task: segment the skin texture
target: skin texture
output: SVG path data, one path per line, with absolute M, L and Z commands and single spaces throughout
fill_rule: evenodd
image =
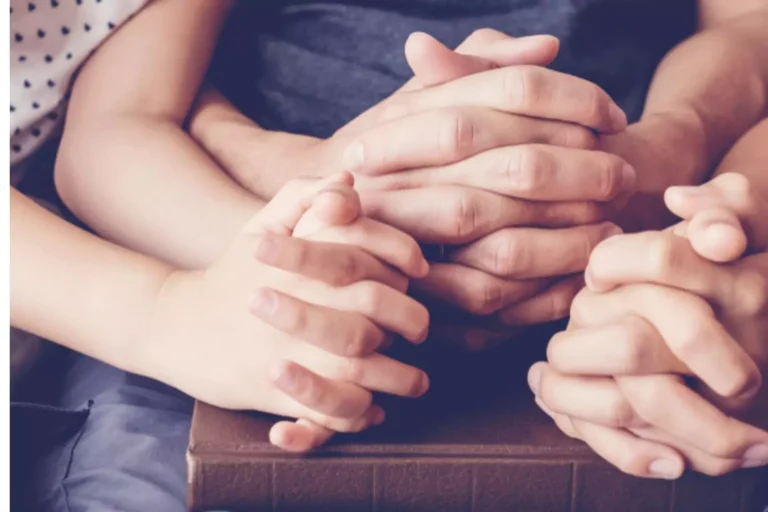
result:
M 677 478 L 685 467 L 711 475 L 768 464 L 768 432 L 748 422 L 753 408 L 765 407 L 766 393 L 762 375 L 768 368 L 767 319 L 768 261 L 765 240 L 768 199 L 764 167 L 766 162 L 764 144 L 768 122 L 764 120 L 749 132 L 726 156 L 710 182 L 698 187 L 672 187 L 666 192 L 667 205 L 684 220 L 666 231 L 652 231 L 616 237 L 596 247 L 586 271 L 587 288 L 580 292 L 572 305 L 569 328 L 552 339 L 548 348 L 548 362 L 534 364 L 528 376 L 538 404 L 566 434 L 583 440 L 622 471 L 642 477 Z M 687 387 L 680 377 L 687 376 L 694 385 Z

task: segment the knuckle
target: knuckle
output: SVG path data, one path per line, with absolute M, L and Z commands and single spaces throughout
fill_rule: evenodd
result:
M 365 282 L 360 282 L 361 292 L 359 300 L 360 302 L 360 306 L 364 312 L 370 314 L 384 307 L 385 297 L 383 286 L 376 282 L 367 281 Z
M 362 382 L 365 372 L 363 359 L 357 358 L 347 358 L 343 360 L 342 368 L 343 380 L 356 383 Z
M 732 429 L 723 429 L 720 433 L 708 446 L 708 453 L 718 458 L 735 459 L 740 459 L 743 448 L 740 438 L 732 433 Z
M 483 316 L 492 314 L 498 311 L 503 305 L 503 294 L 500 285 L 496 282 L 489 279 L 480 284 L 480 293 L 476 295 L 476 299 L 473 304 L 470 304 L 470 312 Z
M 474 122 L 457 109 L 453 109 L 440 114 L 439 123 L 440 129 L 438 134 L 440 150 L 449 158 L 455 160 L 460 159 L 470 154 L 475 145 L 477 134 L 477 127 Z
M 525 111 L 535 105 L 537 101 L 537 96 L 539 76 L 534 67 L 518 66 L 519 67 L 508 68 L 503 72 L 502 79 L 502 93 L 504 98 L 509 102 L 509 106 L 514 110 Z
M 344 286 L 353 282 L 357 282 L 360 277 L 361 270 L 355 254 L 349 251 L 343 251 L 338 257 L 336 261 L 338 266 L 335 272 L 330 273 L 329 278 L 333 286 Z
M 501 32 L 495 30 L 490 28 L 481 28 L 475 30 L 466 38 L 465 43 L 476 42 L 484 42 L 498 38 Z
M 681 318 L 680 334 L 673 340 L 669 341 L 674 344 L 674 351 L 677 357 L 684 361 L 689 361 L 694 360 L 710 352 L 707 341 L 713 338 L 712 333 L 713 331 L 714 315 L 711 309 L 704 301 L 697 298 L 691 297 L 688 305 L 690 312 L 685 318 Z
M 455 207 L 455 212 L 451 221 L 452 230 L 452 235 L 459 239 L 465 239 L 472 236 L 476 231 L 479 221 L 479 205 L 475 199 L 463 193 L 456 202 Z
M 768 313 L 768 278 L 760 272 L 752 270 L 746 270 L 739 276 L 738 285 L 734 288 L 738 290 L 737 305 L 735 313 L 737 316 L 750 318 L 763 317 Z
M 740 205 L 749 206 L 754 199 L 753 188 L 749 179 L 743 175 L 738 173 L 726 173 L 715 178 L 714 183 L 723 190 L 735 201 Z
M 493 256 L 492 268 L 497 275 L 510 276 L 521 271 L 521 268 L 526 266 L 527 256 L 528 251 L 526 245 L 522 243 L 519 238 L 511 234 L 498 238 L 500 238 L 494 251 Z
M 548 153 L 535 147 L 529 146 L 518 148 L 515 155 L 510 158 L 503 169 L 505 182 L 510 186 L 513 191 L 525 192 L 530 193 L 536 191 L 551 172 L 553 166 L 553 162 Z
M 281 305 L 285 316 L 286 331 L 293 333 L 299 333 L 307 331 L 308 321 L 307 312 L 304 307 L 299 307 L 295 304 L 291 303 L 286 303 L 286 301 L 282 301 Z
M 598 140 L 595 134 L 588 129 L 578 126 L 566 126 L 564 129 L 564 146 L 588 150 L 597 148 Z
M 583 114 L 588 121 L 594 125 L 599 124 L 607 117 L 608 108 L 607 99 L 602 90 L 596 86 L 592 85 L 586 89 L 586 95 L 581 103 L 583 110 Z
M 353 330 L 351 335 L 345 346 L 344 356 L 349 357 L 362 357 L 370 354 L 373 351 L 368 342 L 368 334 L 364 328 L 357 328 Z
M 608 410 L 608 426 L 616 428 L 624 428 L 634 426 L 637 422 L 637 420 L 635 412 L 631 405 L 620 395 L 618 395 L 609 403 Z
M 620 369 L 623 373 L 629 375 L 636 374 L 647 368 L 647 360 L 649 356 L 645 341 L 646 324 L 642 319 L 633 316 L 626 319 L 623 324 L 624 335 L 618 341 L 620 350 L 621 364 Z
M 674 277 L 675 273 L 680 269 L 681 261 L 680 245 L 675 239 L 680 237 L 669 236 L 667 233 L 653 233 L 649 236 L 650 260 L 650 267 L 652 270 L 652 275 L 658 280 L 664 282 Z
M 624 164 L 622 160 L 616 157 L 613 157 L 606 154 L 602 163 L 594 167 L 597 173 L 597 194 L 600 199 L 610 199 L 616 196 L 621 191 L 622 183 L 622 169 Z
M 633 397 L 632 405 L 637 415 L 645 421 L 653 425 L 662 424 L 666 414 L 666 408 L 662 406 L 669 401 L 670 388 L 667 381 L 659 379 L 650 379 L 644 387 L 643 393 Z

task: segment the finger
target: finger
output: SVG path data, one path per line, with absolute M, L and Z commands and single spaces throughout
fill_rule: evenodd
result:
M 361 206 L 359 196 L 352 186 L 346 184 L 332 183 L 319 192 L 314 198 L 310 212 L 314 214 L 320 221 L 326 225 L 346 225 L 351 223 L 358 218 L 361 212 Z
M 573 427 L 580 437 L 600 456 L 621 471 L 627 474 L 643 478 L 676 479 L 682 476 L 685 466 L 682 456 L 675 450 L 665 445 L 641 439 L 624 430 L 607 427 L 577 420 L 572 420 Z
M 305 453 L 317 448 L 328 441 L 333 436 L 334 432 L 318 425 L 308 420 L 299 419 L 294 422 L 288 421 L 282 421 L 278 422 L 270 429 L 269 436 L 270 442 L 277 447 L 286 451 L 297 453 Z
M 566 435 L 572 438 L 581 440 L 580 436 L 573 427 L 570 419 L 565 415 L 556 413 L 547 407 L 545 403 L 539 398 L 535 396 L 534 400 L 538 407 L 553 420 L 560 430 Z
M 481 271 L 460 265 L 440 263 L 436 263 L 431 266 L 429 275 L 424 278 L 413 282 L 412 288 L 416 291 L 432 296 L 456 306 L 467 312 L 478 315 L 489 315 L 510 304 L 519 302 L 537 293 L 544 285 L 543 280 L 506 281 Z
M 340 287 L 362 280 L 374 280 L 388 285 L 394 288 L 405 291 L 408 283 L 407 278 L 386 265 L 364 250 L 357 247 L 344 244 L 310 241 L 297 238 L 271 234 L 266 234 L 261 240 L 255 252 L 256 259 L 267 265 L 324 282 L 332 286 Z
M 385 333 L 370 320 L 361 314 L 308 303 L 273 289 L 261 288 L 255 292 L 251 302 L 251 312 L 260 319 L 282 332 L 335 354 L 351 357 L 356 357 L 368 355 L 376 351 L 384 341 Z
M 612 323 L 601 326 L 571 329 L 559 332 L 554 335 L 547 346 L 547 359 L 553 369 L 563 374 L 612 376 L 617 375 L 638 375 L 656 373 L 667 373 L 690 374 L 690 370 L 674 356 L 656 329 L 646 320 L 638 316 L 630 315 Z
M 306 367 L 312 367 L 315 372 L 328 379 L 344 381 L 352 383 L 374 392 L 379 392 L 408 397 L 418 397 L 424 394 L 429 388 L 429 377 L 421 370 L 377 353 L 361 358 L 347 358 L 322 354 L 322 358 L 318 359 L 317 349 L 311 346 L 307 346 L 302 350 L 293 353 L 293 359 L 299 364 Z
M 762 221 L 768 214 L 768 202 L 760 198 L 757 192 L 746 177 L 737 173 L 723 173 L 703 185 L 690 187 L 670 187 L 665 193 L 665 202 L 667 206 L 674 214 L 687 220 L 691 219 L 698 213 L 711 208 L 724 208 L 733 211 L 738 217 L 746 233 L 751 247 L 756 250 L 761 250 L 768 247 L 768 234 L 760 228 Z
M 737 217 L 731 210 L 720 208 L 713 208 L 708 210 L 704 210 L 692 217 L 687 226 L 686 235 L 692 247 L 700 256 L 714 262 L 732 262 L 742 256 L 747 249 L 748 243 L 747 237 Z
M 408 37 L 405 46 L 406 59 L 417 78 L 404 90 L 409 90 L 419 87 L 430 87 L 476 73 L 504 66 L 527 64 L 546 66 L 553 61 L 559 48 L 559 42 L 555 37 L 544 35 L 514 38 L 502 34 L 500 39 L 486 41 L 484 45 L 462 44 L 455 52 L 449 49 L 432 36 L 422 32 L 415 32 Z
M 427 338 L 429 321 L 429 313 L 424 306 L 412 298 L 399 291 L 374 281 L 359 281 L 344 288 L 338 298 L 334 298 L 331 306 L 339 309 L 361 313 L 385 330 L 397 333 L 413 343 L 421 343 Z
M 680 378 L 668 375 L 630 376 L 620 377 L 617 382 L 622 392 L 637 414 L 649 423 L 698 449 L 715 457 L 737 459 L 755 458 L 750 455 L 765 453 L 765 462 L 768 462 L 768 432 L 741 422 L 724 414 L 685 385 Z
M 642 427 L 629 429 L 633 434 L 640 438 L 660 443 L 671 447 L 680 453 L 686 461 L 687 467 L 694 471 L 711 476 L 719 476 L 743 467 L 748 467 L 747 462 L 739 459 L 732 459 L 716 457 L 695 448 L 691 446 L 683 440 L 678 439 L 671 435 L 655 427 Z
M 540 201 L 551 201 L 592 200 L 605 202 L 634 190 L 635 182 L 635 170 L 619 157 L 602 152 L 535 144 L 523 144 L 514 146 L 497 147 L 462 160 L 452 157 L 448 166 L 411 170 L 390 174 L 377 179 L 381 186 L 392 189 L 409 188 L 448 184 L 469 186 L 516 198 Z
M 394 267 L 409 276 L 417 278 L 428 274 L 429 266 L 417 242 L 410 236 L 396 228 L 368 218 L 360 218 L 353 224 L 346 226 L 334 226 L 326 228 L 310 236 L 309 240 L 351 245 L 358 247 Z
M 327 187 L 337 192 L 345 187 L 351 187 L 355 181 L 351 173 L 343 172 L 321 180 L 309 178 L 298 178 L 290 181 L 278 191 L 274 198 L 265 205 L 263 209 L 246 224 L 244 231 L 251 233 L 262 233 L 267 232 L 285 235 L 290 235 L 304 214 L 309 211 L 317 194 Z M 351 197 L 351 194 L 345 194 L 344 199 Z
M 542 144 L 577 148 L 585 150 L 595 148 L 597 139 L 591 131 L 578 125 L 508 114 L 479 107 L 468 106 L 459 108 L 447 108 L 420 112 L 375 126 L 358 136 L 349 146 L 344 155 L 344 169 L 368 175 L 383 175 L 375 183 L 377 187 L 416 187 L 422 182 L 416 181 L 429 170 L 421 169 L 388 175 L 393 171 L 450 164 L 495 148 L 525 144 Z M 431 172 L 445 175 L 450 180 L 455 180 L 457 172 L 450 169 Z M 503 168 L 514 162 L 504 158 Z M 432 182 L 438 177 L 430 176 L 422 179 Z M 610 160 L 618 158 L 601 156 L 596 159 Z M 588 175 L 591 171 L 587 170 L 583 179 L 591 179 Z M 498 158 L 490 164 L 499 164 Z M 414 137 L 415 132 L 421 135 Z
M 499 111 L 574 123 L 603 132 L 610 133 L 621 131 L 626 127 L 626 116 L 602 89 L 588 81 L 563 73 L 536 66 L 514 66 L 479 73 L 455 80 L 429 89 L 402 94 L 382 115 L 380 120 L 387 120 L 421 111 L 454 106 L 476 105 L 495 109 Z
M 652 478 L 675 479 L 682 475 L 685 468 L 683 458 L 676 450 L 662 443 L 653 442 L 637 437 L 622 429 L 611 428 L 571 418 L 563 414 L 556 413 L 547 407 L 538 397 L 536 402 L 542 410 L 552 418 L 560 429 L 568 436 L 585 441 L 598 455 L 625 473 L 641 477 Z
M 605 377 L 563 375 L 553 369 L 546 362 L 538 362 L 531 367 L 528 374 L 529 385 L 534 393 L 550 410 L 570 417 L 609 427 L 621 428 L 648 424 L 636 415 L 629 402 L 625 399 L 613 378 Z
M 578 327 L 597 326 L 616 322 L 629 315 L 640 316 L 652 324 L 662 337 L 673 354 L 698 377 L 722 397 L 749 397 L 758 390 L 761 384 L 760 372 L 754 362 L 716 319 L 710 306 L 701 298 L 675 289 L 649 284 L 636 284 L 619 287 L 608 294 L 581 293 L 573 303 L 571 310 L 571 323 Z
M 549 203 L 528 201 L 505 197 L 491 192 L 469 188 L 449 185 L 407 190 L 387 191 L 362 191 L 364 211 L 366 215 L 410 234 L 422 243 L 460 244 L 470 242 L 501 228 L 518 226 L 559 228 L 600 222 L 610 216 L 615 208 L 610 204 L 581 201 Z
M 592 253 L 585 274 L 586 283 L 590 289 L 597 292 L 606 292 L 618 285 L 639 282 L 649 282 L 681 289 L 711 300 L 723 302 L 733 295 L 732 275 L 728 269 L 705 260 L 696 253 L 687 239 L 676 235 L 670 231 L 649 231 L 607 239 L 598 245 Z M 686 229 L 690 235 L 691 226 Z
M 621 233 L 621 229 L 613 223 L 602 223 L 590 225 L 559 229 L 507 228 L 492 233 L 451 253 L 450 257 L 451 261 L 505 278 L 525 279 L 558 276 L 581 272 L 586 268 L 591 252 L 602 240 Z
M 372 396 L 369 392 L 354 384 L 326 379 L 293 362 L 283 361 L 272 370 L 272 382 L 277 388 L 298 402 L 318 413 L 341 419 L 354 419 L 363 415 L 372 404 Z
M 539 294 L 517 304 L 512 305 L 498 312 L 498 318 L 504 325 L 515 325 L 519 326 L 540 324 L 566 318 L 574 298 L 584 286 L 584 281 L 581 275 L 568 277 L 554 284 Z

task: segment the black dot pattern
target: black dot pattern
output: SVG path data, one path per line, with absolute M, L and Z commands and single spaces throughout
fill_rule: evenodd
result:
M 70 94 L 68 89 L 76 77 L 76 71 L 108 35 L 151 0 L 113 0 L 106 2 L 98 0 L 15 0 L 10 8 L 11 60 L 11 99 L 10 103 L 11 137 L 11 164 L 21 160 L 36 150 L 50 135 L 62 120 Z

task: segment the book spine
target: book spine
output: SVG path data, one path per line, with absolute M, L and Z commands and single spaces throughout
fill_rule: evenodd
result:
M 583 462 L 481 459 L 327 459 L 317 458 L 264 460 L 206 457 L 204 461 L 193 457 L 190 463 L 190 511 L 225 510 L 232 512 L 293 511 L 374 512 L 517 512 L 763 512 L 768 505 L 764 492 L 768 489 L 768 468 L 740 472 L 717 478 L 689 474 L 674 482 L 629 477 L 602 463 Z

